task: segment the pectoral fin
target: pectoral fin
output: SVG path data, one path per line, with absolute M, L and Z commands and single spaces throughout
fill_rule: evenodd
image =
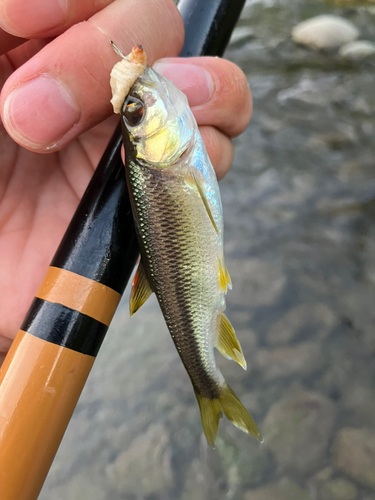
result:
M 196 175 L 192 171 L 191 173 L 192 179 L 193 179 L 198 191 L 201 198 L 206 209 L 208 215 L 212 223 L 217 234 L 219 234 L 219 232 L 218 228 L 216 224 L 210 208 L 209 203 L 206 196 L 203 188 L 199 180 Z
M 152 293 L 152 291 L 146 276 L 143 265 L 141 260 L 133 280 L 129 303 L 130 313 L 131 316 L 144 304 Z
M 235 334 L 233 327 L 224 313 L 222 313 L 220 321 L 219 331 L 217 341 L 217 348 L 222 355 L 227 358 L 232 359 L 238 363 L 242 368 L 246 370 L 247 366 L 245 358 L 242 349 L 238 340 Z
M 225 270 L 225 275 L 227 284 L 229 289 L 232 289 L 232 284 L 230 276 L 227 268 L 225 264 L 224 266 Z

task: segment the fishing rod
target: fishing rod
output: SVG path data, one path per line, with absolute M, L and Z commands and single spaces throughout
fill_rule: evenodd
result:
M 136 263 L 139 252 L 121 157 L 121 132 L 118 126 L 87 188 L 6 358 L 0 372 L 0 482 L 1 500 L 36 500 L 38 496 L 120 299 Z M 181 0 L 178 6 L 185 24 L 185 44 L 180 56 L 222 55 L 246 0 Z

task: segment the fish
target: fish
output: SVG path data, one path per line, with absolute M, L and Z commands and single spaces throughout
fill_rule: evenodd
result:
M 261 436 L 254 420 L 228 385 L 216 364 L 214 348 L 227 358 L 232 359 L 246 369 L 245 357 L 232 325 L 225 314 L 225 294 L 231 286 L 231 280 L 224 261 L 223 244 L 223 213 L 218 181 L 186 97 L 171 81 L 147 66 L 131 87 L 121 109 L 122 134 L 125 151 L 125 171 L 140 249 L 141 257 L 132 285 L 130 296 L 130 314 L 132 315 L 155 293 L 169 331 L 182 362 L 191 380 L 200 411 L 203 430 L 209 445 L 214 446 L 220 418 L 224 414 L 236 427 L 260 440 Z

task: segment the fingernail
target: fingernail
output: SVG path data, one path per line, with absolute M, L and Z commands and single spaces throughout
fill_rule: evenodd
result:
M 213 94 L 214 90 L 214 83 L 210 73 L 200 66 L 197 66 L 189 63 L 175 62 L 177 63 L 160 60 L 154 64 L 153 69 L 171 80 L 187 96 L 189 104 L 191 107 L 203 105 L 209 101 Z
M 31 143 L 37 147 L 50 145 L 60 139 L 80 118 L 80 111 L 69 91 L 63 84 L 47 76 L 40 76 L 16 89 L 9 94 L 4 105 L 4 119 L 7 125 L 18 139 L 26 143 Z
M 4 20 L 14 34 L 18 34 L 25 36 L 45 32 L 57 26 L 65 21 L 66 13 L 66 6 L 67 0 L 35 0 L 31 1 L 19 0 L 6 0 L 5 5 L 3 4 L 2 9 Z

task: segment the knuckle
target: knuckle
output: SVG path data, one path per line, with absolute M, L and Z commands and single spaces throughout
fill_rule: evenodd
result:
M 249 124 L 252 112 L 252 98 L 251 93 L 246 76 L 238 66 L 231 62 L 225 60 L 224 74 L 224 84 L 222 88 L 224 88 L 222 99 L 225 99 L 225 103 L 230 106 L 230 111 L 228 114 L 228 109 L 224 110 L 227 116 L 233 117 L 228 125 L 232 135 L 237 135 L 243 132 L 247 126 Z

